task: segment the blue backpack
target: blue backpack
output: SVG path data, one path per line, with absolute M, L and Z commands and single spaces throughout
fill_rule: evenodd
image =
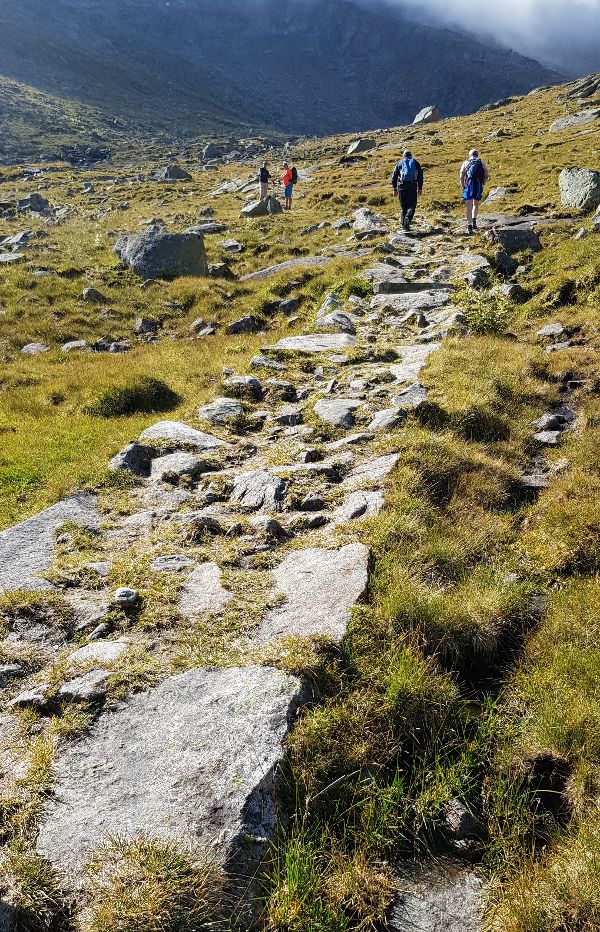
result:
M 483 185 L 485 180 L 485 170 L 482 162 L 480 158 L 474 158 L 469 161 L 467 168 L 467 181 L 470 182 L 475 181 Z
M 405 159 L 401 161 L 400 180 L 402 182 L 413 182 L 417 180 L 417 175 L 418 171 L 416 159 Z

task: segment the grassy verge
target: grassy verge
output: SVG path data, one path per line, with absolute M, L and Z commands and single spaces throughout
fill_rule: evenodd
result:
M 430 389 L 429 406 L 393 439 L 401 454 L 383 515 L 371 521 L 367 536 L 376 556 L 370 604 L 357 612 L 341 658 L 324 683 L 325 700 L 305 716 L 292 737 L 289 781 L 295 814 L 275 850 L 266 881 L 265 927 L 276 929 L 360 930 L 378 927 L 393 889 L 390 864 L 399 857 L 452 851 L 446 819 L 449 802 L 459 798 L 482 825 L 476 856 L 492 880 L 486 923 L 491 932 L 556 932 L 560 929 L 592 929 L 597 921 L 598 847 L 598 581 L 597 464 L 591 453 L 598 441 L 593 354 L 598 323 L 594 252 L 562 239 L 533 264 L 529 279 L 553 292 L 562 273 L 547 274 L 559 256 L 578 254 L 577 278 L 570 304 L 553 308 L 565 325 L 586 333 L 586 342 L 562 354 L 547 354 L 533 336 L 548 315 L 539 296 L 507 319 L 511 333 L 477 335 L 447 343 L 431 360 L 424 378 Z M 537 501 L 527 503 L 516 493 L 519 475 L 535 451 L 531 421 L 561 399 L 565 379 L 575 375 L 584 383 L 570 400 L 583 414 L 577 429 L 549 459 L 567 458 L 569 466 Z

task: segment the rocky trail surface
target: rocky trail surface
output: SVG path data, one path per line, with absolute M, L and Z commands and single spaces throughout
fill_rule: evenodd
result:
M 389 230 L 387 251 L 365 274 L 373 289 L 373 298 L 328 296 L 308 332 L 263 347 L 246 373 L 225 371 L 219 398 L 199 409 L 196 425 L 158 421 L 111 461 L 116 486 L 97 497 L 77 495 L 0 534 L 0 592 L 40 591 L 37 612 L 17 619 L 6 636 L 36 661 L 5 665 L 0 672 L 5 689 L 2 734 L 10 736 L 13 716 L 30 707 L 41 713 L 40 725 L 83 704 L 94 709 L 93 720 L 80 736 L 56 742 L 51 793 L 40 812 L 38 848 L 77 891 L 85 863 L 106 836 L 152 835 L 206 851 L 234 877 L 251 877 L 273 836 L 278 817 L 278 782 L 287 736 L 301 707 L 316 698 L 305 680 L 280 669 L 285 653 L 313 637 L 339 644 L 346 635 L 354 606 L 369 594 L 370 551 L 363 541 L 362 524 L 385 507 L 386 481 L 398 463 L 397 432 L 408 415 L 428 403 L 421 372 L 447 335 L 465 332 L 465 319 L 453 303 L 454 281 L 485 270 L 487 259 L 467 251 L 454 226 L 431 228 L 422 223 L 413 237 Z M 456 870 L 427 884 L 429 906 L 423 906 L 423 878 L 403 878 L 389 928 L 477 930 L 482 884 L 470 871 Z M 573 419 L 566 410 L 540 425 L 540 443 L 551 445 Z M 542 458 L 530 467 L 524 484 L 543 488 L 549 477 Z M 156 604 L 155 626 L 136 625 L 142 606 L 151 612 Z M 64 613 L 59 621 L 41 608 L 45 596 Z M 131 690 L 132 674 L 140 673 L 139 688 Z M 360 218 L 367 233 L 373 218 Z

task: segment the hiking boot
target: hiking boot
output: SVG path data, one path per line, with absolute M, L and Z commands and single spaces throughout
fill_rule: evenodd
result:
M 476 219 L 473 219 L 472 226 L 472 227 L 475 232 L 478 228 Z
M 474 233 L 473 225 L 471 224 L 469 224 L 467 228 L 467 235 L 472 236 Z

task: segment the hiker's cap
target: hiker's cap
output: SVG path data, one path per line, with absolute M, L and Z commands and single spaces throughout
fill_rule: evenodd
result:
M 478 157 L 479 154 L 477 149 L 471 149 L 469 153 L 470 157 Z
M 409 150 L 405 150 L 403 154 L 404 158 L 412 158 L 412 152 Z
M 287 162 L 285 161 L 284 160 L 282 167 L 285 168 L 289 167 Z

